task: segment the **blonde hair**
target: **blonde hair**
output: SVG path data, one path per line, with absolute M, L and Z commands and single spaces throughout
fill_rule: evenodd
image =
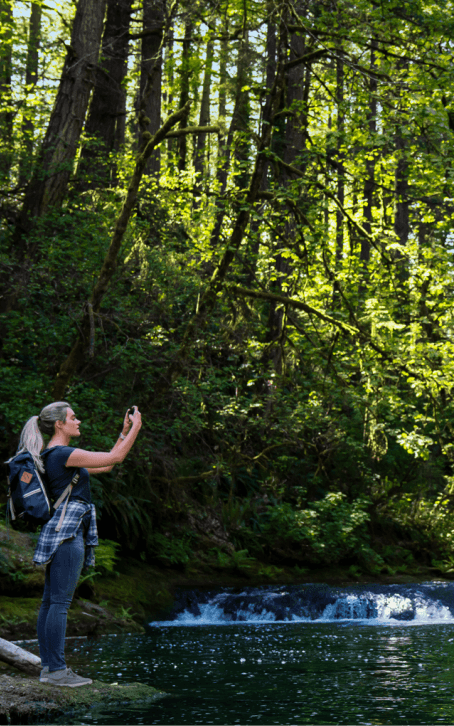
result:
M 44 407 L 38 416 L 35 415 L 28 420 L 22 430 L 19 443 L 18 453 L 27 449 L 32 456 L 36 467 L 39 471 L 44 472 L 44 465 L 41 458 L 40 453 L 44 445 L 43 434 L 51 436 L 55 433 L 55 422 L 60 421 L 65 422 L 68 408 L 70 408 L 70 404 L 66 402 L 54 402 Z

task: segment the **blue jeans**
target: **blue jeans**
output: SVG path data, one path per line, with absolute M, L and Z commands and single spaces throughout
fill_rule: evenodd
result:
M 44 592 L 37 625 L 39 647 L 42 667 L 48 666 L 50 672 L 66 668 L 64 653 L 67 613 L 71 603 L 84 561 L 84 550 L 83 525 L 81 525 L 75 538 L 66 540 L 59 546 L 51 562 L 46 568 Z

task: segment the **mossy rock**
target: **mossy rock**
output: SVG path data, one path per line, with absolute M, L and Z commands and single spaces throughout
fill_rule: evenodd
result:
M 24 677 L 13 677 L 5 675 L 0 675 L 0 723 L 32 723 L 48 721 L 69 712 L 82 711 L 104 704 L 111 706 L 120 703 L 124 705 L 128 703 L 149 703 L 166 694 L 150 686 L 141 683 L 109 684 L 96 680 L 90 685 L 77 688 L 64 688 L 41 683 L 38 678 Z

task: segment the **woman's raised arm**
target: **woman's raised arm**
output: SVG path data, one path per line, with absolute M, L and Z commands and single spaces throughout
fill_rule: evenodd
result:
M 131 448 L 136 438 L 141 427 L 141 415 L 136 406 L 134 414 L 130 415 L 132 426 L 129 432 L 125 438 L 113 448 L 111 452 L 91 452 L 81 449 L 76 449 L 72 452 L 67 461 L 66 467 L 82 467 L 96 469 L 113 466 L 115 464 L 120 463 L 124 460 Z

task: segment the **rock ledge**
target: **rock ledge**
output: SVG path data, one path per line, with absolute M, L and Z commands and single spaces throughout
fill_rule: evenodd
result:
M 70 711 L 87 709 L 102 704 L 116 705 L 120 702 L 125 705 L 134 702 L 150 702 L 166 694 L 142 683 L 109 684 L 95 680 L 88 686 L 69 688 L 54 686 L 44 683 L 40 683 L 38 678 L 0 675 L 0 724 L 27 724 L 46 723 L 50 720 Z

